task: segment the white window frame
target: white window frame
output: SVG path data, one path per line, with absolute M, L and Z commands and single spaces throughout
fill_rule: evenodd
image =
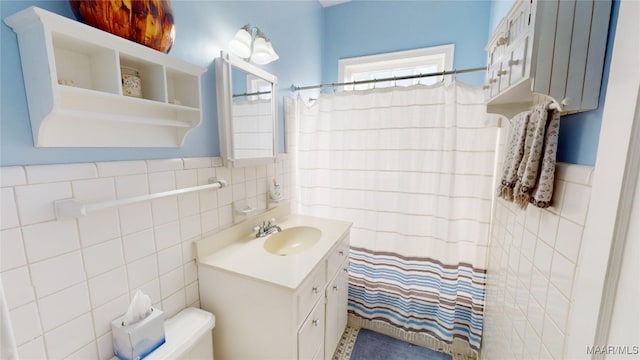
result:
M 353 81 L 353 74 L 368 72 L 390 71 L 399 69 L 416 68 L 424 67 L 430 65 L 437 65 L 437 71 L 444 71 L 452 69 L 455 44 L 448 44 L 438 46 L 402 51 L 379 54 L 352 58 L 339 59 L 338 63 L 339 71 L 339 78 L 341 82 L 349 82 Z M 448 85 L 451 81 L 451 75 L 445 75 L 442 80 Z M 353 86 L 345 86 L 344 90 L 353 90 Z M 420 79 L 415 79 L 414 84 L 418 84 Z M 371 83 L 369 88 L 373 88 L 376 83 Z

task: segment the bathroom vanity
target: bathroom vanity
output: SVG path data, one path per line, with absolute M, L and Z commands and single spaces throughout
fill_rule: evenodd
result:
M 216 315 L 216 329 L 214 333 L 214 358 L 218 360 L 235 359 L 327 359 L 332 356 L 347 322 L 347 300 L 349 233 L 351 223 L 288 213 L 287 206 L 280 206 L 262 215 L 196 242 L 197 250 L 201 307 Z M 258 238 L 253 227 L 274 218 L 282 231 Z

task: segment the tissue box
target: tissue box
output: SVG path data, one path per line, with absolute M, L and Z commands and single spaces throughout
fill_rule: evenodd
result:
M 111 322 L 114 354 L 121 360 L 135 360 L 143 358 L 160 346 L 165 343 L 164 316 L 162 311 L 152 307 L 152 313 L 142 320 L 130 325 L 122 326 L 123 316 Z

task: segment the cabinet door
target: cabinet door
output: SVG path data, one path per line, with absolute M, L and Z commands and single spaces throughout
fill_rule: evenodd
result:
M 499 94 L 500 88 L 499 79 L 498 75 L 501 70 L 500 67 L 501 63 L 497 63 L 492 66 L 489 71 L 490 71 L 490 77 L 488 80 L 488 84 L 490 88 L 489 90 L 491 95 L 491 97 L 493 97 Z
M 527 55 L 528 36 L 523 37 L 519 43 L 515 45 L 511 53 L 510 59 L 508 63 L 509 69 L 509 84 L 511 85 L 515 84 L 525 77 L 525 72 L 528 68 Z
M 325 359 L 330 359 L 334 353 L 347 324 L 348 279 L 348 259 L 342 265 L 333 279 L 326 288 L 326 295 L 327 301 L 325 315 Z
M 349 262 L 345 261 L 340 271 L 338 285 L 339 306 L 338 317 L 338 327 L 339 329 L 338 338 L 339 340 L 343 332 L 347 325 L 348 313 L 348 283 L 349 277 L 348 270 Z
M 313 310 L 309 315 L 298 331 L 298 360 L 319 359 L 323 358 L 323 342 L 325 327 L 325 307 L 323 301 L 318 301 L 318 302 Z
M 508 68 L 509 59 L 505 58 L 501 64 L 501 67 L 497 70 L 496 74 L 496 78 L 498 82 L 498 92 L 502 92 L 509 87 L 509 80 L 510 76 Z

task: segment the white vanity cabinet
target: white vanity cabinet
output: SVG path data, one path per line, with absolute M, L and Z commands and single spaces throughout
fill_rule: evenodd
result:
M 347 325 L 348 283 L 348 269 L 349 263 L 348 259 L 349 243 L 349 238 L 345 237 L 343 241 L 334 248 L 327 261 L 327 278 L 330 279 L 325 290 L 326 305 L 325 318 L 325 326 L 324 359 L 331 359 L 336 348 Z
M 35 147 L 177 147 L 182 145 L 189 130 L 199 125 L 201 121 L 201 97 L 200 76 L 206 69 L 180 60 L 163 53 L 65 17 L 35 7 L 31 7 L 5 18 L 5 23 L 13 29 L 17 35 L 34 142 Z M 125 68 L 134 69 L 141 81 L 141 97 L 125 96 L 122 88 L 123 72 Z
M 597 109 L 611 8 L 611 1 L 605 0 L 517 0 L 506 17 L 500 22 L 486 48 L 488 59 L 486 82 L 484 86 L 489 111 L 511 115 L 531 105 L 535 100 L 534 95 L 538 94 L 552 97 L 560 103 L 563 112 L 568 113 Z
M 293 215 L 282 224 L 283 228 L 303 225 L 316 227 L 322 231 L 323 237 L 318 244 L 302 253 L 288 256 L 280 256 L 268 253 L 262 249 L 265 239 L 256 239 L 254 234 L 216 251 L 210 255 L 199 256 L 208 240 L 198 242 L 200 303 L 202 308 L 216 315 L 216 327 L 214 331 L 214 358 L 218 360 L 239 359 L 330 359 L 347 324 L 348 255 L 350 223 Z M 300 273 L 282 273 L 287 271 Z

